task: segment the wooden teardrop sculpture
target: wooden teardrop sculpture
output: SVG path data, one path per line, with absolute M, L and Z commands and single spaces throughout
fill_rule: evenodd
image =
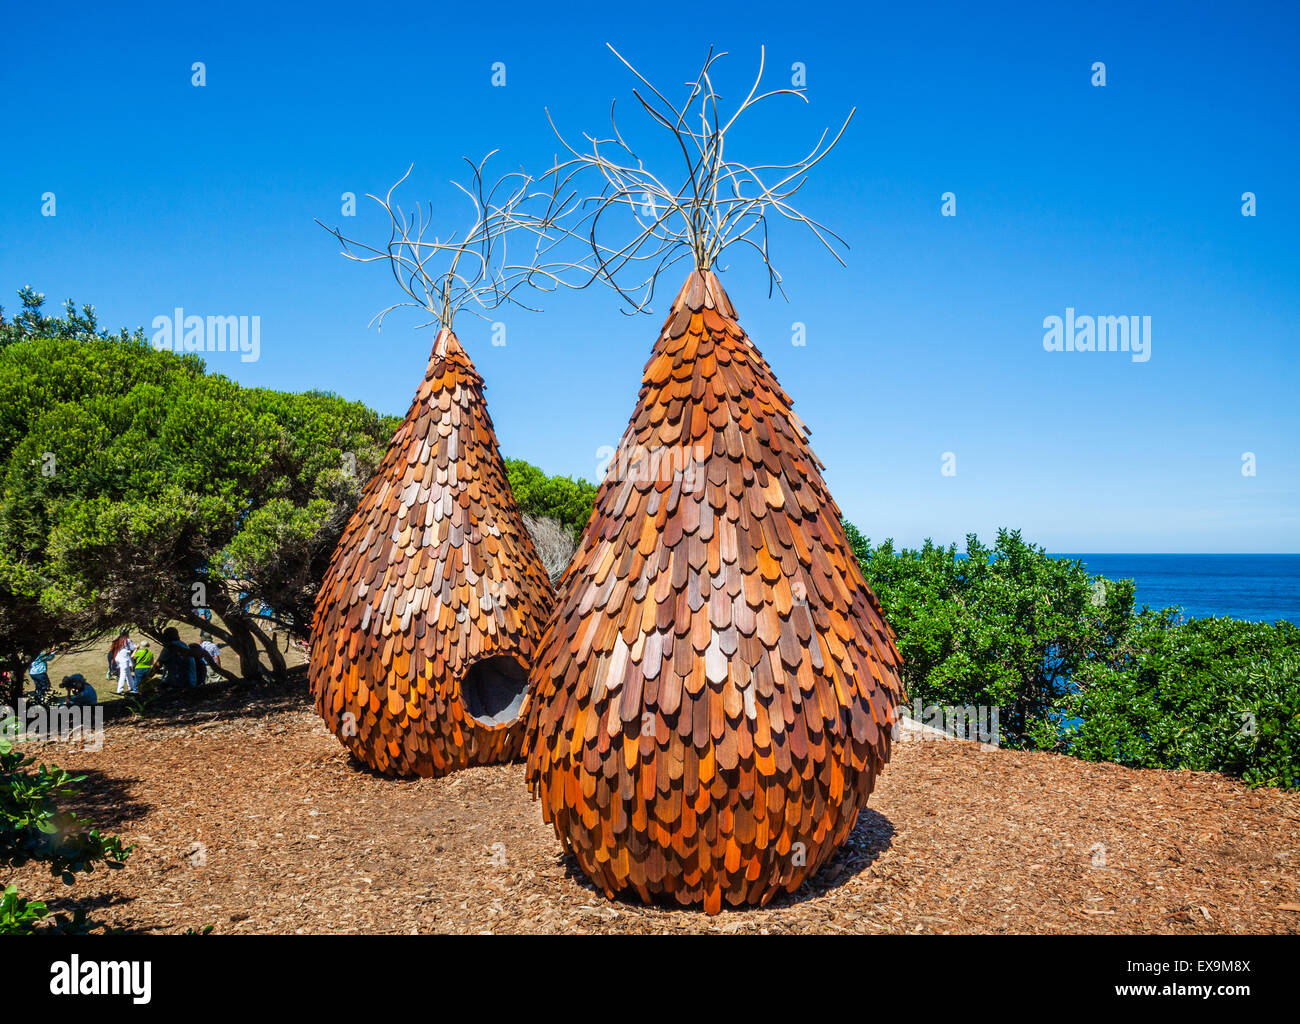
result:
M 358 759 L 386 775 L 438 776 L 465 766 L 514 760 L 523 750 L 528 670 L 553 600 L 553 590 L 511 493 L 483 394 L 483 382 L 456 336 L 445 328 L 437 338 L 423 383 L 345 529 L 318 595 L 313 622 L 309 678 L 317 709 L 329 727 Z
M 889 756 L 891 732 L 903 694 L 895 639 L 860 572 L 798 416 L 762 356 L 747 338 L 713 272 L 693 272 L 675 301 L 645 370 L 637 408 L 596 498 L 594 511 L 566 577 L 532 671 L 527 770 L 529 786 L 566 849 L 607 896 L 633 892 L 646 902 L 662 897 L 717 913 L 722 905 L 763 904 L 809 877 L 845 841 Z

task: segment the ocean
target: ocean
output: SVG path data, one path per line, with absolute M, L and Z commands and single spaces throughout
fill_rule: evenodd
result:
M 1300 625 L 1300 554 L 1066 554 L 1050 553 L 1084 562 L 1089 572 L 1113 579 L 1135 579 L 1137 608 L 1145 604 L 1155 609 L 1179 606 L 1187 617 L 1223 616 L 1248 620 L 1272 622 L 1283 619 Z

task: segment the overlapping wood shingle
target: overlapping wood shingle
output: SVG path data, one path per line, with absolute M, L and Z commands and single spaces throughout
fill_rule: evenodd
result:
M 780 891 L 792 891 L 844 842 L 889 756 L 891 732 L 903 694 L 894 637 L 854 558 L 801 422 L 762 356 L 748 339 L 714 273 L 695 271 L 681 289 L 646 366 L 638 404 L 598 495 L 578 553 L 559 587 L 558 603 L 533 666 L 528 738 L 527 782 L 564 846 L 606 895 L 633 891 L 646 902 L 663 897 L 717 913 L 722 905 L 764 904 Z
M 423 383 L 344 531 L 318 595 L 313 624 L 309 678 L 317 709 L 329 727 L 360 760 L 385 774 L 435 776 L 469 765 L 510 760 L 522 752 L 527 698 L 514 706 L 497 698 L 510 679 L 489 667 L 504 666 L 525 679 L 553 600 L 552 588 L 511 493 L 483 395 L 483 381 L 454 334 L 444 329 L 436 341 Z

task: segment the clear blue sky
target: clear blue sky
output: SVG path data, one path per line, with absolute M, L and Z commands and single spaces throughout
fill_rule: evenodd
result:
M 505 164 L 542 167 L 555 150 L 543 107 L 568 131 L 603 131 L 614 96 L 635 139 L 650 137 L 632 115 L 631 77 L 602 46 L 610 40 L 658 83 L 684 83 L 711 44 L 728 51 L 719 87 L 734 98 L 765 45 L 776 76 L 804 61 L 811 104 L 776 103 L 734 138 L 732 155 L 755 162 L 792 158 L 855 104 L 859 115 L 802 195 L 805 211 L 834 226 L 852 245 L 844 270 L 794 229 L 777 231 L 774 246 L 790 300 L 768 299 L 761 269 L 742 257 L 722 276 L 743 323 L 796 403 L 841 509 L 873 539 L 952 541 L 1009 524 L 1056 551 L 1300 551 L 1296 341 L 1299 323 L 1300 19 L 1294 4 L 1014 4 L 807 4 L 487 5 L 311 3 L 292 16 L 271 5 L 26 5 L 6 11 L 0 91 L 6 146 L 0 166 L 0 302 L 11 313 L 19 286 L 96 304 L 103 326 L 145 325 L 168 311 L 262 317 L 260 362 L 213 354 L 208 366 L 253 386 L 330 389 L 391 413 L 404 413 L 433 339 L 399 318 L 380 334 L 366 322 L 397 295 L 384 271 L 347 263 L 313 217 L 370 235 L 382 228 L 372 212 L 341 222 L 340 194 L 382 191 L 414 161 L 406 198 L 428 198 L 456 224 L 466 212 L 447 186 L 461 159 L 499 147 Z M 661 317 L 626 318 L 607 291 L 553 296 L 542 314 L 508 313 L 506 346 L 491 347 L 486 323 L 464 318 L 458 330 L 481 370 L 503 450 L 553 471 L 594 478 L 600 446 L 617 444 Z M 1145 364 L 1120 353 L 1046 353 L 1042 321 L 1071 306 L 1081 314 L 1151 316 L 1153 354 Z M 956 193 L 957 217 L 939 216 L 943 192 Z M 807 346 L 791 345 L 791 322 L 807 323 Z M 206 62 L 207 86 L 190 85 L 193 61 Z M 1106 87 L 1090 85 L 1092 62 L 1106 62 Z M 1240 215 L 1244 191 L 1257 194 L 1257 217 Z M 494 61 L 506 63 L 506 87 L 490 85 Z M 56 217 L 40 215 L 44 192 L 56 193 Z M 1242 476 L 1242 453 L 1255 453 L 1257 476 Z M 956 476 L 941 475 L 943 452 L 955 454 Z

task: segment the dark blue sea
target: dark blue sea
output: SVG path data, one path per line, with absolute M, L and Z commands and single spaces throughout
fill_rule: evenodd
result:
M 1113 579 L 1133 578 L 1136 583 L 1136 607 L 1145 604 L 1155 609 L 1180 606 L 1186 617 L 1224 616 L 1248 620 L 1273 622 L 1281 619 L 1300 624 L 1300 554 L 1107 554 L 1063 554 L 1059 556 L 1082 560 L 1089 572 Z

